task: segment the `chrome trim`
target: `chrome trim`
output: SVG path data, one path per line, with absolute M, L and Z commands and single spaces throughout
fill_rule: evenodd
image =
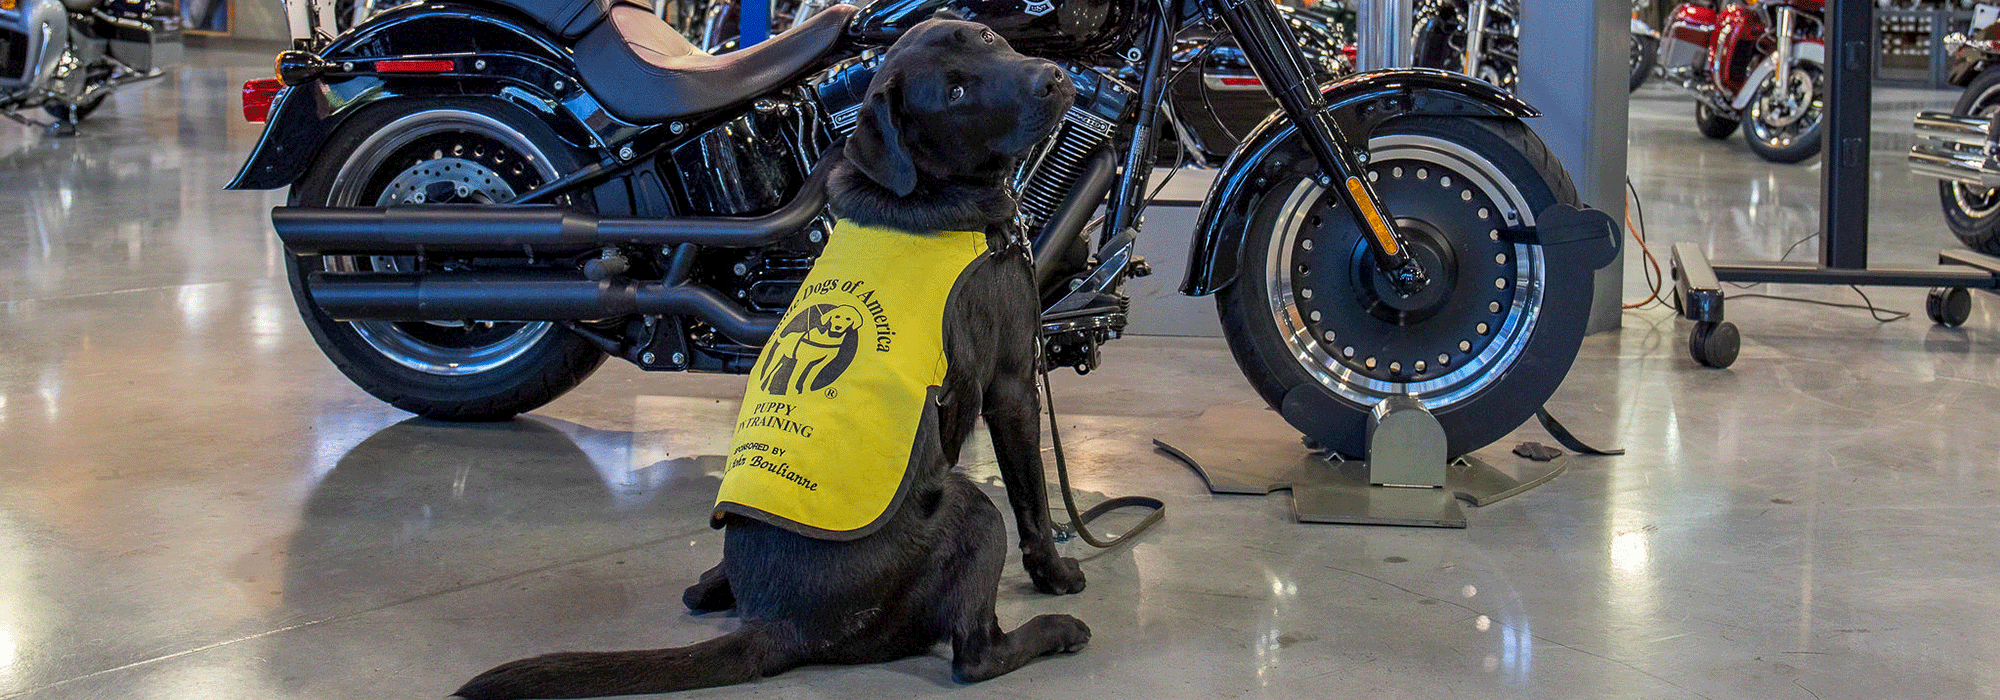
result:
M 546 157 L 526 136 L 490 116 L 459 109 L 429 109 L 406 115 L 380 128 L 358 145 L 336 174 L 328 205 L 333 206 L 357 206 L 368 176 L 388 157 L 405 145 L 420 138 L 447 131 L 462 130 L 492 138 L 528 158 L 544 182 L 558 177 Z M 517 331 L 498 342 L 474 348 L 445 348 L 423 341 L 389 321 L 354 321 L 349 323 L 366 343 L 390 360 L 409 369 L 438 376 L 464 376 L 497 369 L 522 356 L 555 327 L 551 322 L 524 323 Z M 389 207 L 391 193 L 384 190 L 371 205 Z M 348 258 L 327 260 L 330 269 L 336 263 L 358 268 L 357 260 Z M 373 265 L 395 267 L 393 259 L 375 258 Z M 512 186 L 501 185 L 512 197 Z
M 1344 366 L 1312 335 L 1290 287 L 1291 239 L 1324 191 L 1315 181 L 1302 179 L 1288 196 L 1275 235 L 1282 237 L 1270 245 L 1264 271 L 1270 306 L 1281 337 L 1295 359 L 1318 383 L 1348 401 L 1366 407 L 1392 395 L 1414 396 L 1436 411 L 1472 397 L 1506 374 L 1520 357 L 1538 322 L 1546 273 L 1541 246 L 1514 244 L 1514 288 L 1518 290 L 1491 342 L 1449 374 L 1423 382 L 1387 382 L 1363 375 Z M 1502 228 L 1533 228 L 1533 215 L 1527 211 L 1525 197 L 1491 162 L 1456 143 L 1428 136 L 1392 135 L 1369 140 L 1370 162 L 1385 163 L 1402 159 L 1425 160 L 1445 168 L 1485 195 L 1499 210 Z

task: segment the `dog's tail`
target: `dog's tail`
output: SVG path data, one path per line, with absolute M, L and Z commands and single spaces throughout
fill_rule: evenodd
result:
M 658 693 L 743 683 L 790 668 L 767 629 L 760 625 L 747 624 L 732 633 L 689 646 L 665 649 L 612 652 L 570 652 L 550 654 L 507 663 L 480 674 L 455 692 L 454 697 L 469 700 L 509 700 L 519 698 L 566 698 Z

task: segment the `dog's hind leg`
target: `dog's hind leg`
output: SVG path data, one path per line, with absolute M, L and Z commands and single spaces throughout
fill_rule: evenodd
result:
M 1073 616 L 1058 614 L 1039 615 L 1009 633 L 1001 630 L 995 612 L 997 584 L 1006 556 L 1004 527 L 998 509 L 970 482 L 962 481 L 947 488 L 963 489 L 952 497 L 966 499 L 966 516 L 957 537 L 946 537 L 936 571 L 947 572 L 938 602 L 949 626 L 953 651 L 953 677 L 960 682 L 982 681 L 1008 673 L 1041 656 L 1079 650 L 1090 640 L 1090 628 Z
M 722 564 L 718 564 L 700 575 L 698 581 L 684 590 L 682 601 L 690 611 L 700 613 L 726 610 L 735 607 L 736 603 Z

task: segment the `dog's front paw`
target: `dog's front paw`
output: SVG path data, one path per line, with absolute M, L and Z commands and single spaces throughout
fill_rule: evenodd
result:
M 1051 614 L 1043 616 L 1047 621 L 1049 629 L 1053 632 L 1056 643 L 1052 653 L 1071 653 L 1082 650 L 1091 639 L 1091 630 L 1084 622 L 1072 616 L 1064 614 Z
M 1086 579 L 1076 559 L 1068 557 L 1055 557 L 1034 562 L 1033 558 L 1024 561 L 1025 567 L 1029 573 L 1037 590 L 1048 594 L 1071 594 L 1080 592 L 1085 589 Z

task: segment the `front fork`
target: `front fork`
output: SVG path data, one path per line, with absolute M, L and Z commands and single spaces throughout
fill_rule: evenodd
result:
M 1323 187 L 1336 190 L 1349 205 L 1345 207 L 1361 230 L 1371 233 L 1367 238 L 1379 269 L 1385 273 L 1397 292 L 1407 297 L 1421 291 L 1429 282 L 1428 274 L 1408 251 L 1404 240 L 1361 168 L 1367 157 L 1349 145 L 1356 142 L 1341 132 L 1327 110 L 1312 71 L 1293 48 L 1296 43 L 1270 0 L 1210 0 L 1210 5 L 1233 34 L 1260 79 L 1295 124 L 1322 168 L 1317 180 Z
M 1791 101 L 1790 76 L 1792 69 L 1791 60 L 1794 41 L 1794 28 L 1795 16 L 1790 8 L 1779 6 L 1774 9 L 1777 39 L 1774 79 L 1778 97 L 1783 98 L 1788 105 Z M 1756 86 L 1747 86 L 1754 91 Z

